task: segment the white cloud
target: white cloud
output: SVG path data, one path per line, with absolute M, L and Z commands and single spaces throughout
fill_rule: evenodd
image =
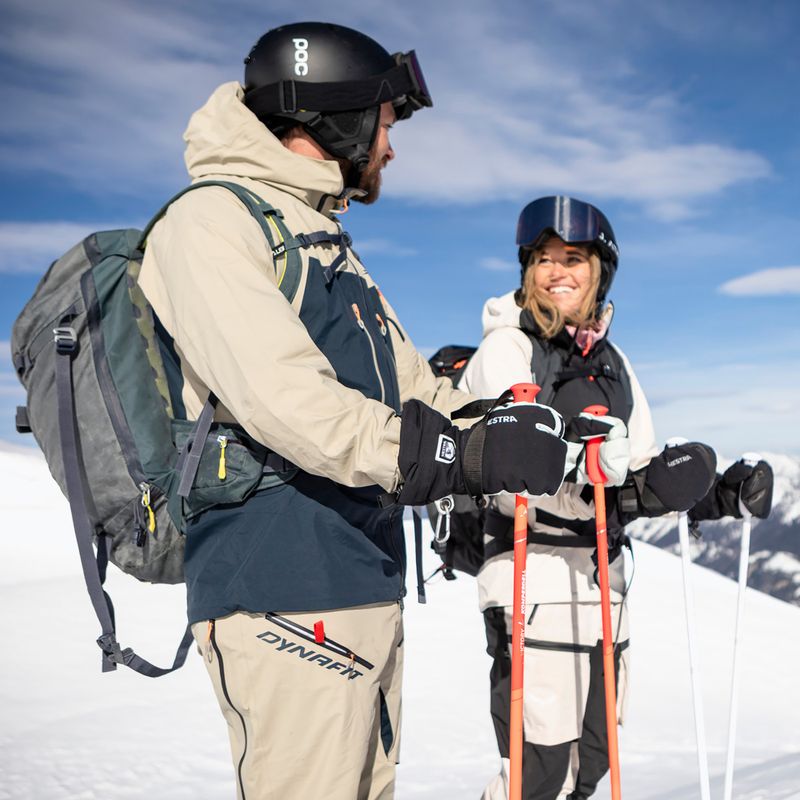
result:
M 594 16 L 607 18 L 564 57 L 575 21 L 583 16 L 538 4 L 535 15 L 525 1 L 510 2 L 502 16 L 486 4 L 462 3 L 457 6 L 458 26 L 453 29 L 454 5 L 410 2 L 392 9 L 344 0 L 334 8 L 320 0 L 308 0 L 301 13 L 306 18 L 317 16 L 361 28 L 392 49 L 417 48 L 437 104 L 392 131 L 399 158 L 386 172 L 386 193 L 423 202 L 481 203 L 556 191 L 601 198 L 624 198 L 663 220 L 685 219 L 697 205 L 739 183 L 769 177 L 772 168 L 761 155 L 682 129 L 691 109 L 656 76 L 647 76 L 637 57 L 630 61 L 613 22 L 621 17 L 636 30 L 638 43 L 661 32 L 646 13 L 619 3 Z M 16 79 L 4 89 L 4 107 L 17 109 L 0 123 L 6 142 L 0 149 L 0 166 L 36 168 L 67 177 L 87 191 L 137 193 L 182 181 L 180 134 L 190 114 L 217 83 L 239 77 L 241 56 L 261 30 L 298 17 L 290 3 L 274 2 L 265 8 L 241 1 L 238 15 L 182 4 L 87 0 L 69 3 L 8 1 L 9 23 L 0 34 L 0 46 L 6 57 L 20 65 L 19 74 L 43 75 L 43 80 Z
M 483 268 L 490 271 L 502 272 L 517 271 L 519 268 L 516 263 L 503 259 L 495 257 L 487 257 L 480 260 L 479 265 Z
M 771 296 L 800 295 L 800 266 L 790 266 L 788 267 L 771 268 L 758 271 L 727 281 L 719 287 L 718 291 L 723 294 L 734 296 Z
M 44 273 L 54 259 L 58 257 L 93 231 L 113 229 L 120 226 L 110 224 L 74 223 L 58 221 L 60 222 L 24 222 L 14 223 L 0 222 L 0 273 Z
M 774 363 L 777 356 L 783 363 L 792 363 L 797 360 L 796 349 L 772 353 L 767 346 L 747 354 L 747 361 L 741 361 L 741 353 L 697 352 L 690 361 L 680 362 L 669 361 L 662 364 L 634 365 L 651 407 L 659 444 L 674 436 L 683 436 L 691 440 L 704 441 L 719 451 L 732 455 L 750 450 L 800 453 L 800 436 L 794 432 L 793 418 L 797 415 L 794 400 L 800 392 L 800 377 L 791 370 L 779 370 Z

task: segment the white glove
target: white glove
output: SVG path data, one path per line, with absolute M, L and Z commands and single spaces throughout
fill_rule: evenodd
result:
M 627 429 L 625 423 L 618 418 L 610 416 L 597 416 L 583 412 L 571 420 L 567 426 L 565 437 L 568 444 L 568 451 L 565 469 L 565 480 L 579 484 L 590 483 L 586 468 L 586 442 L 593 438 L 604 437 L 599 449 L 599 464 L 602 471 L 607 476 L 606 486 L 618 486 L 623 484 L 628 474 L 630 458 L 630 441 L 627 437 Z

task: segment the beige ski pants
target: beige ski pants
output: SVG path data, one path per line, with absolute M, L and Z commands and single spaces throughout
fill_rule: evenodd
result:
M 228 727 L 239 800 L 391 800 L 394 796 L 394 781 L 400 741 L 403 632 L 401 609 L 398 602 L 319 612 L 262 614 L 238 612 L 220 619 L 196 623 L 192 628 Z

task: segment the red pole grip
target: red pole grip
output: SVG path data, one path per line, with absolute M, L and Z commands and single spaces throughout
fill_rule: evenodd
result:
M 589 440 L 586 445 L 586 464 L 588 477 L 594 485 L 607 483 L 607 477 L 603 472 L 599 464 L 599 448 L 605 438 L 601 436 Z M 601 405 L 592 405 L 584 408 L 584 413 L 588 413 L 596 416 L 604 416 L 608 414 L 608 408 Z
M 513 400 L 515 403 L 522 402 L 535 402 L 536 395 L 542 390 L 539 385 L 532 383 L 519 383 L 510 387 L 513 396 Z

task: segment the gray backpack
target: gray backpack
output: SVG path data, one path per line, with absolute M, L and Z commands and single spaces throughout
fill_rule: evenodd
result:
M 103 653 L 103 672 L 122 664 L 153 678 L 182 666 L 192 639 L 188 626 L 171 667 L 159 669 L 117 643 L 112 602 L 103 588 L 108 560 L 140 580 L 155 583 L 183 582 L 184 520 L 216 504 L 238 502 L 260 488 L 287 477 L 295 468 L 248 436 L 239 426 L 213 423 L 216 398 L 210 395 L 197 422 L 185 420 L 176 380 L 180 367 L 170 339 L 158 322 L 137 283 L 147 237 L 153 225 L 182 194 L 207 186 L 223 186 L 235 194 L 260 224 L 282 269 L 280 289 L 290 302 L 299 284 L 301 264 L 298 249 L 307 245 L 302 234 L 294 238 L 285 227 L 280 212 L 235 183 L 210 181 L 194 184 L 171 199 L 142 231 L 131 229 L 93 233 L 52 264 L 13 326 L 12 342 L 14 366 L 27 392 L 27 406 L 17 409 L 17 430 L 34 434 L 52 474 L 69 501 L 85 580 L 102 632 L 97 641 Z

